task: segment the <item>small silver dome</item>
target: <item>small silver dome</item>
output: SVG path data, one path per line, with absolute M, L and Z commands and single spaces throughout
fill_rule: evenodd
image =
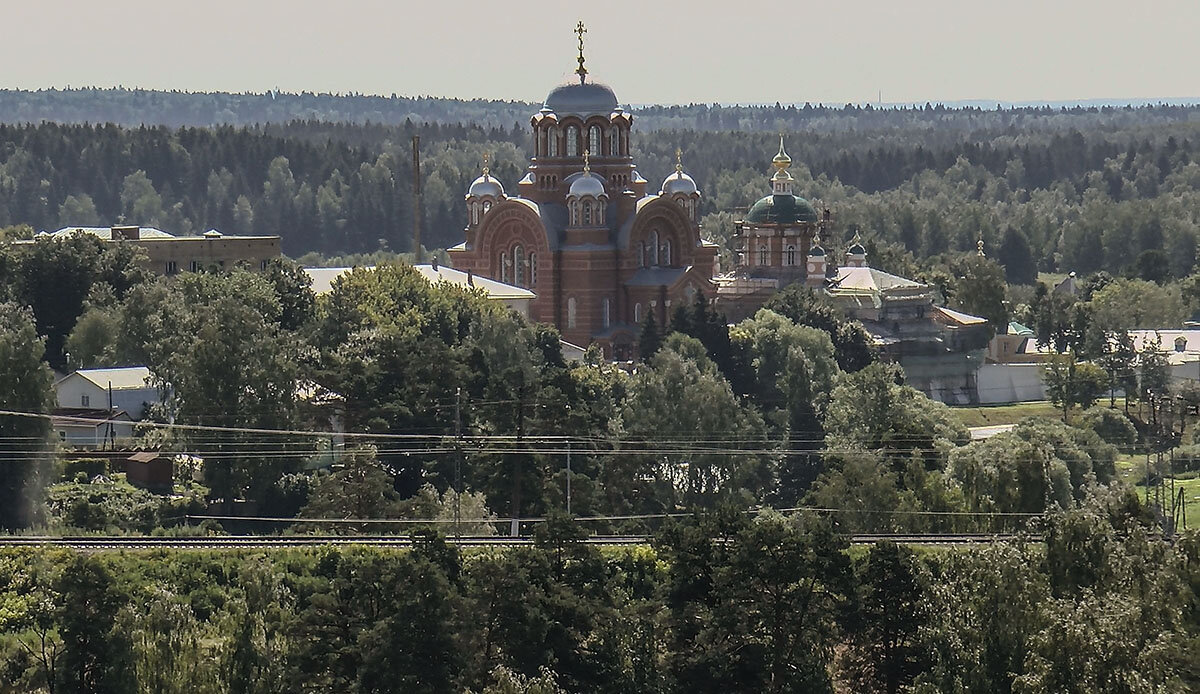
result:
M 677 194 L 691 195 L 699 192 L 696 183 L 690 176 L 678 168 L 677 171 L 666 178 L 663 183 L 660 194 L 666 196 Z
M 497 198 L 504 198 L 504 189 L 500 182 L 489 174 L 485 172 L 471 183 L 467 197 L 478 197 L 489 196 Z
M 569 196 L 575 197 L 588 196 L 599 197 L 605 194 L 605 189 L 603 181 L 597 176 L 585 170 L 571 185 L 569 191 Z

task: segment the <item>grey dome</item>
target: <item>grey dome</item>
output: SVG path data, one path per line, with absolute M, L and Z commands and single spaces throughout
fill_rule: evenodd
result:
M 490 196 L 498 198 L 504 197 L 504 190 L 502 184 L 488 173 L 484 173 L 472 182 L 467 197 L 477 197 Z
M 689 195 L 699 193 L 698 188 L 694 180 L 687 174 L 680 170 L 677 171 L 666 178 L 663 183 L 660 194 L 664 196 L 676 194 L 682 194 Z
M 599 114 L 607 116 L 618 108 L 617 98 L 611 88 L 599 83 L 586 82 L 579 84 L 569 84 L 560 86 L 551 91 L 545 100 L 544 107 L 558 114 L 567 114 L 588 115 Z
M 571 185 L 569 191 L 569 196 L 574 197 L 588 196 L 599 197 L 606 194 L 603 182 L 600 178 L 589 172 L 583 172 Z

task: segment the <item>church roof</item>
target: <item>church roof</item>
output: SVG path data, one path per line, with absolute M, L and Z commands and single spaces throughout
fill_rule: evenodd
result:
M 751 208 L 745 218 L 746 222 L 757 224 L 794 224 L 804 222 L 814 223 L 818 221 L 818 216 L 814 207 L 804 198 L 792 195 L 768 195 L 757 201 Z
M 624 284 L 631 286 L 664 286 L 669 287 L 673 285 L 690 270 L 691 266 L 686 267 L 648 267 L 637 270 Z
M 593 82 L 584 82 L 561 85 L 550 92 L 544 103 L 545 108 L 559 115 L 574 114 L 584 116 L 600 114 L 607 116 L 617 109 L 618 101 L 613 90 L 606 85 Z
M 875 292 L 880 292 L 893 289 L 927 289 L 928 285 L 917 282 L 869 267 L 843 267 L 839 269 L 837 277 L 833 279 L 829 287 L 830 291 L 839 290 Z

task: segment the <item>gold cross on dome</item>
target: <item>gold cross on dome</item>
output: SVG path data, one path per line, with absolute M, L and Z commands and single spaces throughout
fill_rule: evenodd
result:
M 584 153 L 583 151 L 584 165 L 583 170 L 585 174 L 590 174 L 590 166 L 589 162 L 590 154 L 590 150 L 585 148 Z
M 489 173 L 489 162 L 490 158 L 489 154 L 486 152 L 484 152 L 483 157 L 482 175 L 486 177 Z
M 584 48 L 584 35 L 587 31 L 582 21 L 579 21 L 574 32 L 578 35 L 578 48 L 579 54 L 577 59 L 578 63 L 578 67 L 575 72 L 579 75 L 582 83 L 587 73 L 584 63 L 585 61 L 583 52 Z
M 682 149 L 677 147 L 676 154 L 677 161 L 676 166 L 676 172 L 682 172 L 683 168 L 681 159 L 682 155 Z

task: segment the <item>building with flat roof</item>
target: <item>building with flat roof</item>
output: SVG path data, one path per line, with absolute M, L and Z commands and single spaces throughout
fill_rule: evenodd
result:
M 226 235 L 213 228 L 197 236 L 176 236 L 156 228 L 125 225 L 123 226 L 99 227 L 70 226 L 53 232 L 40 234 L 33 240 L 16 241 L 14 245 L 33 244 L 39 238 L 66 238 L 76 234 L 88 234 L 110 243 L 126 242 L 138 246 L 146 256 L 144 267 L 158 275 L 172 275 L 186 271 L 202 271 L 212 269 L 231 269 L 241 264 L 257 269 L 264 269 L 270 259 L 280 257 L 280 236 L 248 236 Z

